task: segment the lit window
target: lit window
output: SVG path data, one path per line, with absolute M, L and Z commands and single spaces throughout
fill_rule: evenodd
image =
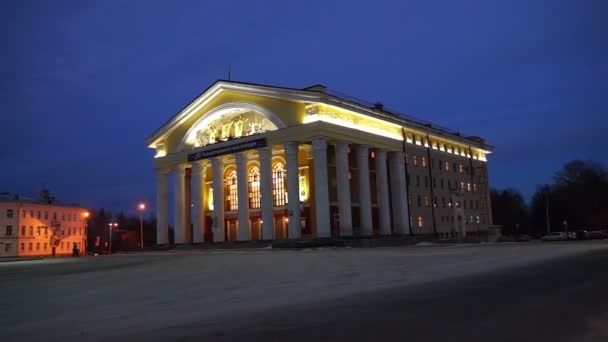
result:
M 371 151 L 371 155 L 370 153 L 372 159 L 375 158 L 375 152 L 373 151 Z
M 285 188 L 285 170 L 283 164 L 279 162 L 280 163 L 276 163 L 273 169 L 273 206 L 283 206 L 287 203 L 286 196 L 287 194 Z
M 445 168 L 445 171 L 449 171 L 449 162 L 447 161 L 445 161 L 445 166 L 444 164 Z
M 423 156 L 421 160 L 422 162 L 422 167 L 426 167 L 427 165 L 425 156 L 424 158 Z
M 26 226 L 22 226 L 21 235 L 24 236 L 26 235 Z
M 477 186 L 474 182 L 473 184 L 473 192 L 476 192 L 477 190 Z
M 418 166 L 418 159 L 416 155 L 414 155 L 413 158 L 414 158 L 413 161 L 414 166 Z
M 464 172 L 464 166 L 461 164 L 459 164 L 459 173 L 463 174 Z
M 425 196 L 425 206 L 428 207 L 430 206 L 430 200 L 429 196 Z
M 460 189 L 463 190 L 465 189 L 464 182 L 461 182 L 460 185 Z
M 35 235 L 34 234 L 33 226 L 30 226 L 29 229 L 29 235 L 31 236 Z
M 228 203 L 228 210 L 233 211 L 238 210 L 238 195 L 237 178 L 236 171 L 234 170 L 229 173 L 229 174 L 226 180 L 227 187 Z
M 37 242 L 36 245 L 36 250 L 39 251 L 40 249 L 40 242 Z
M 448 200 L 448 207 L 451 208 L 452 208 L 452 201 L 450 200 Z
M 422 216 L 418 216 L 418 226 L 419 228 L 423 228 L 423 220 Z
M 471 185 L 471 183 L 467 183 L 467 191 L 471 192 L 470 191 L 472 190 Z
M 41 232 L 41 228 L 42 227 L 38 226 L 36 232 L 37 232 L 36 236 L 37 234 L 39 236 Z
M 249 176 L 249 180 L 248 184 L 249 188 L 249 208 L 260 208 L 260 201 L 261 197 L 260 190 L 260 175 L 258 167 L 253 167 L 250 171 Z
M 405 157 L 405 163 L 408 164 L 409 164 L 408 159 L 408 155 L 406 152 Z
M 28 250 L 31 251 L 33 250 L 33 243 L 30 242 L 28 245 Z

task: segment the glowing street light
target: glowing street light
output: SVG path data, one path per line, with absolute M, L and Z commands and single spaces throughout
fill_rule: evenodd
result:
M 143 212 L 145 211 L 146 207 L 145 203 L 139 203 L 138 208 L 138 209 L 140 213 L 140 247 L 142 250 L 144 246 L 143 241 Z
M 109 255 L 113 254 L 112 253 L 112 227 L 115 227 L 115 229 L 118 225 L 119 224 L 115 222 L 113 223 L 108 223 L 109 229 Z

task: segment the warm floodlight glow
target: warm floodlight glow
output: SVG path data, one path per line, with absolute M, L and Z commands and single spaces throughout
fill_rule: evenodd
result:
M 141 203 L 138 205 L 138 209 L 142 211 L 146 209 L 146 207 L 145 203 Z

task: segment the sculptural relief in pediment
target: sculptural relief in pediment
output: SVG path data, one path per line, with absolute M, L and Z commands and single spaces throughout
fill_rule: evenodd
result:
M 263 115 L 254 111 L 247 111 L 245 112 L 236 110 L 232 112 L 223 114 L 219 117 L 211 120 L 202 127 L 196 130 L 194 144 L 194 148 L 196 148 L 219 142 L 253 135 L 277 129 L 275 125 Z

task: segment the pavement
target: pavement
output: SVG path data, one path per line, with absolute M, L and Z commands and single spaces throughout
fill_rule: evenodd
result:
M 608 311 L 608 243 L 604 241 L 445 246 L 440 248 L 414 247 L 353 249 L 335 248 L 292 251 L 247 250 L 215 251 L 178 251 L 8 263 L 0 264 L 0 329 L 4 341 L 308 341 L 379 341 L 399 338 L 414 341 L 464 340 L 469 341 L 608 341 Z

